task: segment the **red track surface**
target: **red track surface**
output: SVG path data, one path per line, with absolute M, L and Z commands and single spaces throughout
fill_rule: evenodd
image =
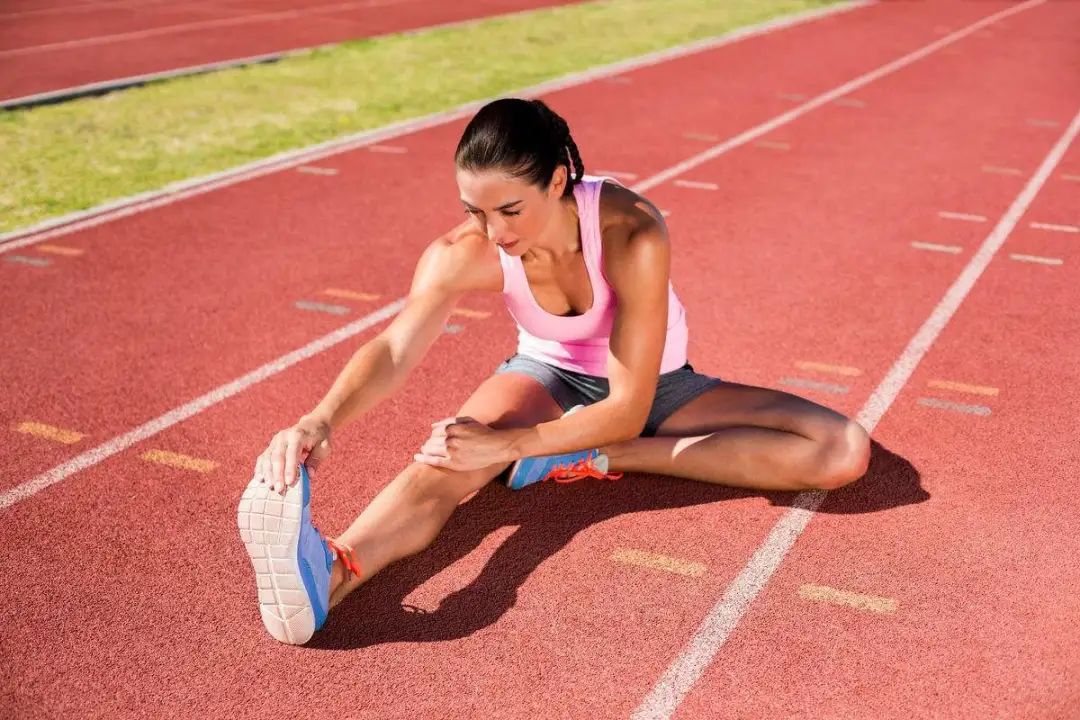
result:
M 294 0 L 187 0 L 173 3 L 145 0 L 138 2 L 98 2 L 64 6 L 40 4 L 5 4 L 0 15 L 0 101 L 90 84 L 273 53 L 534 8 L 567 4 L 578 0 L 472 0 L 448 3 L 442 0 L 328 0 L 305 2 Z
M 493 484 L 459 510 L 431 549 L 382 572 L 343 603 L 308 647 L 292 649 L 269 640 L 258 618 L 251 570 L 234 527 L 235 502 L 266 439 L 313 403 L 369 331 L 0 512 L 1 571 L 12 589 L 2 602 L 4 678 L 0 703 L 27 717 L 126 715 L 377 717 L 627 717 L 640 704 L 795 496 L 745 493 L 675 479 L 631 474 L 622 481 L 508 491 Z M 1030 222 L 1076 224 L 1080 149 L 1073 145 L 876 429 L 875 459 L 866 478 L 832 495 L 676 712 L 684 718 L 1010 717 L 1075 719 L 1080 698 L 1077 506 L 1072 480 L 1080 461 L 1072 427 L 1080 414 L 1076 235 L 1030 228 Z M 739 382 L 770 386 L 795 376 L 849 386 L 846 395 L 791 389 L 855 416 L 1076 114 L 1080 4 L 1048 3 L 1012 16 L 854 92 L 864 107 L 827 104 L 768 135 L 790 151 L 743 145 L 682 176 L 721 185 L 719 193 L 661 184 L 646 194 L 671 214 L 675 285 L 689 312 L 694 366 Z M 448 153 L 463 126 L 456 123 L 396 139 L 408 155 L 354 151 L 317 162 L 337 176 L 281 172 L 50 241 L 87 251 L 78 258 L 19 251 L 54 261 L 46 268 L 1 262 L 5 387 L 0 414 L 9 428 L 29 419 L 88 434 L 70 447 L 8 431 L 2 486 L 6 490 L 403 295 L 419 249 L 459 217 Z M 797 105 L 777 93 L 820 94 L 1009 5 L 984 3 L 880 4 L 631 73 L 631 85 L 599 81 L 547 97 L 570 121 L 589 170 L 625 170 L 646 178 L 709 147 L 684 132 L 731 137 Z M 465 331 L 443 337 L 401 393 L 337 436 L 334 457 L 316 481 L 315 517 L 322 530 L 337 532 L 410 460 L 433 420 L 449 415 L 513 348 L 513 331 L 497 297 L 476 297 L 466 306 L 494 312 L 491 320 L 455 319 Z M 808 583 L 893 599 L 897 610 L 881 614 L 804 599 L 797 592 Z M 617 548 L 632 548 L 703 563 L 699 578 L 611 562 Z M 220 463 L 208 474 L 163 467 L 139 458 L 157 447 Z M 292 305 L 301 298 L 353 305 L 350 318 L 301 312 Z M 793 365 L 802 360 L 856 367 L 856 378 L 809 374 Z M 919 405 L 923 396 L 992 408 L 986 417 Z M 991 398 L 928 387 L 936 379 L 999 388 Z M 326 287 L 382 294 L 370 304 L 320 296 Z M 1016 262 L 1010 252 L 1061 258 L 1060 267 Z M 956 255 L 914 250 L 911 241 L 961 246 Z M 983 224 L 941 219 L 940 210 L 985 215 Z M 1018 168 L 1021 175 L 984 172 L 983 165 Z

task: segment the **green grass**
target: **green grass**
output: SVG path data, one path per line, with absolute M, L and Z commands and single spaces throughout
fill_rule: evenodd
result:
M 0 232 L 188 178 L 225 169 L 279 152 L 520 89 L 576 71 L 703 38 L 783 14 L 828 4 L 835 0 L 606 0 L 493 19 L 467 26 L 355 41 L 269 64 L 159 82 L 115 94 L 0 114 Z

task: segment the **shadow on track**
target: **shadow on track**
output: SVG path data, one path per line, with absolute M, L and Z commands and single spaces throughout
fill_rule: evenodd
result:
M 326 625 L 305 647 L 321 649 L 358 648 L 390 642 L 418 642 L 450 640 L 465 637 L 496 622 L 516 602 L 517 590 L 537 566 L 566 545 L 581 529 L 626 513 L 685 507 L 755 496 L 765 497 L 775 506 L 791 506 L 798 493 L 764 493 L 738 490 L 670 477 L 636 473 L 615 482 L 588 482 L 535 485 L 516 493 L 493 481 L 453 514 L 433 544 L 423 552 L 393 564 L 362 585 L 334 609 Z M 918 472 L 909 462 L 875 442 L 867 475 L 853 484 L 829 494 L 819 512 L 844 514 L 871 513 L 925 501 L 930 495 L 922 489 Z M 471 552 L 490 534 L 500 527 L 519 526 L 497 549 L 473 582 L 445 597 L 436 610 L 430 613 L 403 605 L 401 600 L 433 576 Z

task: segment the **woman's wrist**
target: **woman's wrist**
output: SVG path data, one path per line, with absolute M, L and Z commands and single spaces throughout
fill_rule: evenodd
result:
M 539 437 L 534 426 L 529 428 L 511 429 L 503 430 L 507 435 L 509 441 L 507 461 L 514 462 L 521 459 L 536 454 L 531 450 L 538 445 Z
M 332 420 L 333 414 L 317 408 L 300 418 L 299 422 L 312 422 L 318 425 L 328 436 L 333 429 Z

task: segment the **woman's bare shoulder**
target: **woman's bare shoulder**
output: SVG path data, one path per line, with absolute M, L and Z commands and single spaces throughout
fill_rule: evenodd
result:
M 601 188 L 599 212 L 601 231 L 605 249 L 616 253 L 623 249 L 632 236 L 645 229 L 660 228 L 666 233 L 666 224 L 660 211 L 648 198 L 624 186 L 606 181 Z
M 426 275 L 430 280 L 464 291 L 492 291 L 501 292 L 503 283 L 501 267 L 496 248 L 471 220 L 467 220 L 432 241 L 422 255 L 417 266 L 417 276 Z

